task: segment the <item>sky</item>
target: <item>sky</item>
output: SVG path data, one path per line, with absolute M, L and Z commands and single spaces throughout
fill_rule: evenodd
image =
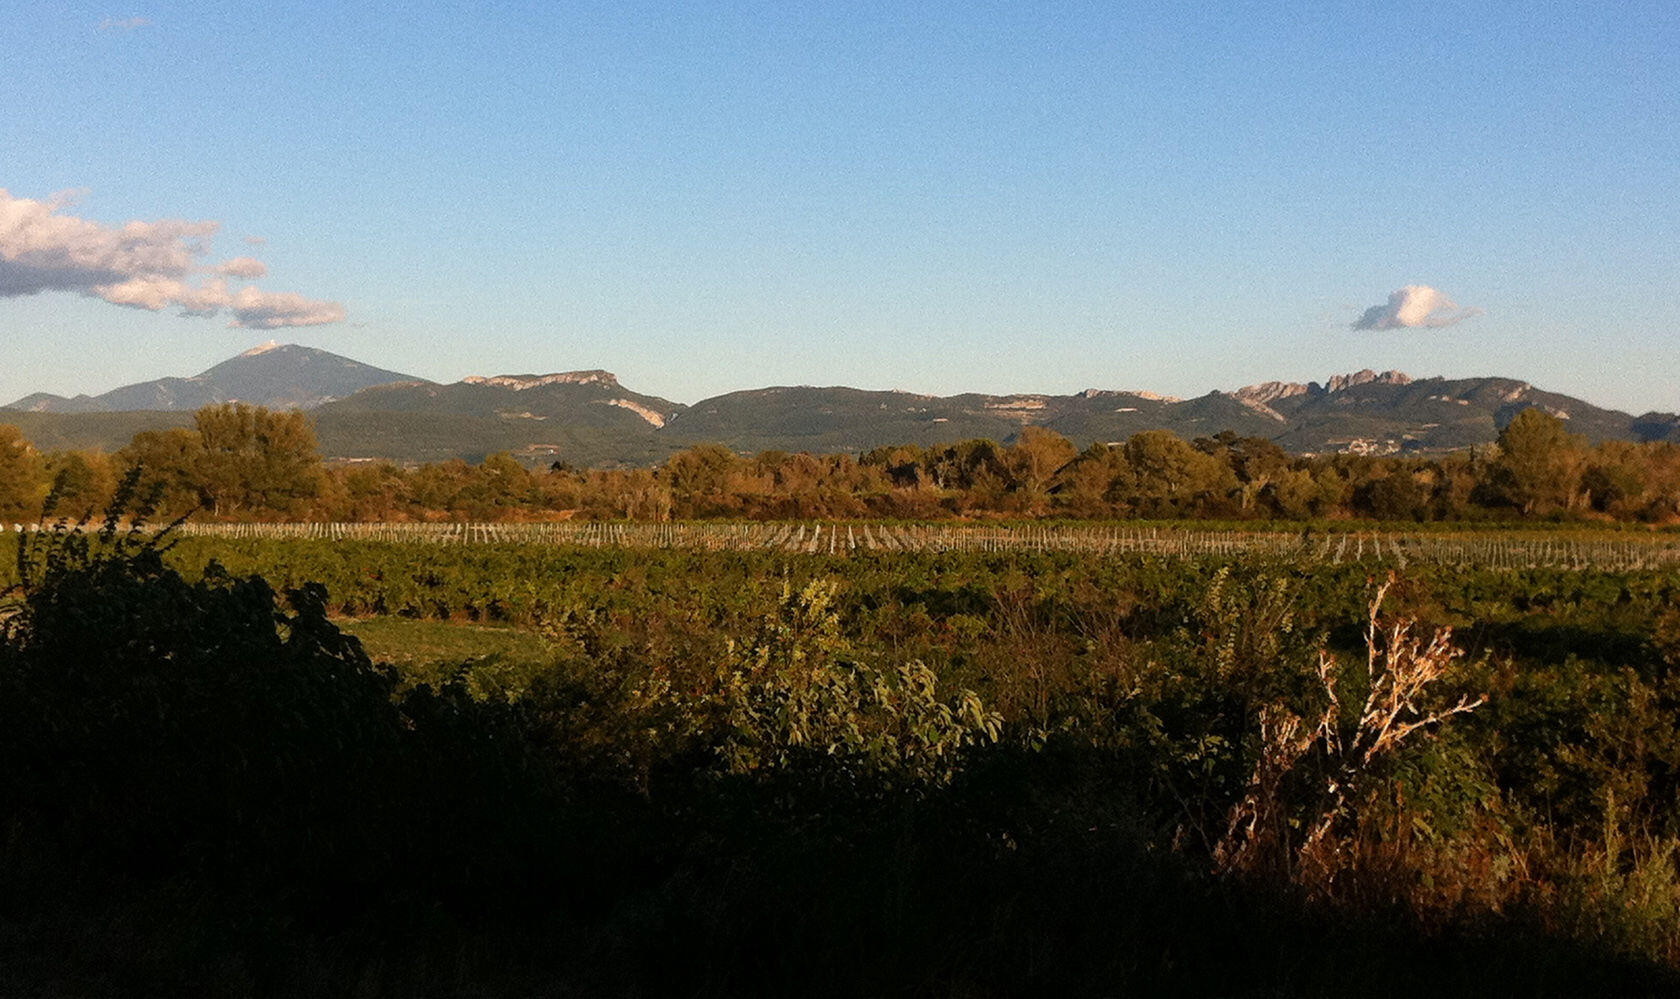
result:
M 764 384 L 836 384 L 937 393 L 1145 389 L 1187 397 L 1265 380 L 1315 380 L 1363 368 L 1452 377 L 1502 375 L 1632 412 L 1680 410 L 1680 11 L 1679 3 L 966 3 L 549 3 L 18 3 L 9 7 L 0 79 L 0 403 L 34 391 L 98 393 L 129 382 L 194 373 L 268 339 L 307 344 L 424 378 L 608 368 L 629 388 L 683 402 Z

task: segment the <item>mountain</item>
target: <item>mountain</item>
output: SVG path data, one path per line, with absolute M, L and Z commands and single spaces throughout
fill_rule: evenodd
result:
M 69 398 L 37 392 L 0 408 L 32 412 L 75 413 L 149 411 L 190 412 L 206 405 L 238 401 L 275 409 L 309 409 L 370 387 L 393 382 L 416 382 L 411 376 L 380 369 L 320 349 L 271 342 L 240 354 L 190 378 L 171 377 L 121 387 L 97 396 L 80 395 Z
M 804 387 L 768 388 L 731 393 L 694 404 L 676 416 L 663 433 L 689 442 L 724 441 L 743 450 L 861 451 L 884 444 L 909 443 L 927 445 L 978 437 L 1011 440 L 1026 424 L 1046 426 L 1079 442 L 1121 440 L 1139 431 L 1165 426 L 1193 436 L 1231 427 L 1245 433 L 1269 429 L 1242 404 L 1216 394 L 1189 402 L 1145 392 L 1088 390 L 1072 396 L 967 394 L 945 397 L 834 387 Z
M 1285 448 L 1298 451 L 1439 452 L 1493 441 L 1502 427 L 1524 409 L 1539 408 L 1565 421 L 1569 430 L 1594 441 L 1610 439 L 1641 440 L 1666 439 L 1659 427 L 1661 414 L 1652 414 L 1642 422 L 1626 413 L 1597 407 L 1578 399 L 1540 390 L 1525 382 L 1503 378 L 1445 380 L 1439 377 L 1417 380 L 1395 370 L 1379 374 L 1367 370 L 1317 384 L 1268 383 L 1236 390 L 1232 395 L 1270 410 L 1281 424 L 1267 435 Z
M 1489 443 L 1518 412 L 1536 406 L 1561 418 L 1572 431 L 1591 440 L 1680 441 L 1680 416 L 1655 412 L 1632 416 L 1506 378 L 1415 379 L 1399 371 L 1361 371 L 1308 383 L 1271 381 L 1183 400 L 1143 391 L 1090 389 L 1071 395 L 1038 394 L 938 396 L 843 387 L 783 386 L 737 391 L 686 405 L 628 389 L 610 372 L 596 370 L 469 377 L 449 385 L 420 381 L 311 348 L 269 345 L 243 354 L 190 379 L 162 379 L 92 397 L 25 396 L 4 417 L 42 447 L 121 447 L 136 430 L 190 423 L 189 410 L 210 402 L 235 400 L 310 409 L 324 455 L 341 460 L 438 461 L 508 451 L 534 465 L 563 461 L 577 466 L 648 465 L 697 443 L 720 443 L 742 452 L 773 450 L 857 453 L 890 444 L 937 445 L 980 436 L 1008 442 L 1029 424 L 1059 432 L 1079 445 L 1121 441 L 1143 430 L 1166 429 L 1188 439 L 1226 431 L 1269 439 L 1294 452 L 1433 453 Z
M 1492 442 L 1505 424 L 1524 408 L 1539 407 L 1566 420 L 1573 431 L 1593 440 L 1680 440 L 1680 417 L 1651 413 L 1637 418 L 1505 378 L 1447 380 L 1368 370 L 1334 376 L 1321 383 L 1269 382 L 1183 400 L 1147 392 L 1091 389 L 1072 395 L 1041 394 L 936 396 L 845 387 L 779 386 L 731 392 L 687 406 L 629 391 L 606 371 L 468 378 L 452 385 L 395 385 L 370 389 L 315 411 L 323 448 L 343 457 L 427 460 L 508 450 L 531 462 L 566 461 L 576 465 L 651 463 L 683 447 L 716 441 L 742 452 L 769 450 L 858 453 L 887 443 L 932 445 L 979 437 L 1010 441 L 1027 425 L 1045 426 L 1083 446 L 1093 441 L 1118 442 L 1142 430 L 1167 429 L 1189 439 L 1227 431 L 1270 439 L 1295 452 L 1432 453 Z
M 423 412 L 456 414 L 488 419 L 543 422 L 552 420 L 575 426 L 637 430 L 659 429 L 684 407 L 669 400 L 628 391 L 611 372 L 596 370 L 533 375 L 470 376 L 454 384 L 411 382 L 372 387 L 326 406 L 328 412 Z
M 319 408 L 312 414 L 324 448 L 333 455 L 431 461 L 460 457 L 475 461 L 486 454 L 506 450 L 539 465 L 561 460 L 577 465 L 646 464 L 658 461 L 675 448 L 657 434 L 685 407 L 669 400 L 627 390 L 610 371 L 589 370 L 546 374 L 471 376 L 453 384 L 405 383 L 370 388 Z

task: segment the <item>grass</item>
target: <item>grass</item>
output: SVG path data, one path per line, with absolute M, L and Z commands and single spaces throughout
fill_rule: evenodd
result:
M 540 636 L 516 627 L 415 619 L 395 615 L 369 618 L 343 618 L 335 622 L 343 631 L 357 637 L 374 661 L 384 661 L 405 669 L 432 664 L 458 664 L 470 661 L 494 660 L 507 661 L 539 661 L 549 658 L 549 649 Z

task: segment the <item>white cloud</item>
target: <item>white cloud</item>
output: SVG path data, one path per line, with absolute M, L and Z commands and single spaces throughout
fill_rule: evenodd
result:
M 227 276 L 242 279 L 258 279 L 267 276 L 267 267 L 262 262 L 250 257 L 239 257 L 228 260 L 217 267 L 218 272 Z
M 1351 327 L 1356 330 L 1382 330 L 1408 328 L 1437 328 L 1450 326 L 1465 319 L 1484 314 L 1482 309 L 1473 307 L 1461 308 L 1442 292 L 1427 285 L 1408 285 L 1390 294 L 1387 304 L 1369 307 Z
M 100 31 L 132 31 L 142 27 L 150 26 L 154 23 L 148 18 L 136 16 L 135 17 L 119 18 L 106 17 L 97 25 Z
M 235 319 L 230 325 L 243 328 L 272 329 L 284 327 L 320 325 L 340 322 L 346 318 L 346 310 L 338 303 L 315 301 L 296 294 L 263 292 L 253 287 L 245 287 L 231 297 L 230 303 Z
M 74 196 L 60 194 L 43 201 L 14 197 L 0 188 L 0 298 L 27 296 L 50 291 L 70 291 L 118 305 L 157 311 L 176 306 L 187 316 L 212 316 L 225 309 L 232 313 L 232 326 L 270 329 L 291 326 L 308 326 L 342 321 L 346 310 L 337 303 L 313 300 L 297 294 L 266 292 L 250 286 L 230 294 L 224 277 L 251 279 L 266 276 L 267 267 L 252 257 L 237 257 L 214 266 L 200 263 L 221 224 L 213 221 L 162 220 L 153 222 L 133 221 L 114 227 L 62 213 Z M 208 273 L 223 275 L 194 285 L 189 279 Z

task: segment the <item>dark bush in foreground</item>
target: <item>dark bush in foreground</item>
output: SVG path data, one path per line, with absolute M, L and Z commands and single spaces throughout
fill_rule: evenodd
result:
M 211 567 L 189 581 L 168 564 L 154 539 L 112 531 L 42 535 L 23 547 L 0 646 L 0 957 L 12 990 L 85 994 L 1026 995 L 1658 992 L 1677 983 L 1661 966 L 1604 955 L 1660 953 L 1662 942 L 1617 938 L 1627 927 L 1663 925 L 1661 865 L 1628 856 L 1557 883 L 1601 896 L 1563 912 L 1608 914 L 1605 900 L 1650 907 L 1651 920 L 1568 927 L 1520 905 L 1504 916 L 1462 892 L 1456 910 L 1407 904 L 1418 873 L 1473 838 L 1450 829 L 1406 852 L 1379 825 L 1451 814 L 1457 802 L 1488 794 L 1486 765 L 1460 741 L 1430 738 L 1369 773 L 1374 785 L 1327 803 L 1311 786 L 1348 759 L 1308 744 L 1263 801 L 1276 817 L 1329 816 L 1311 845 L 1278 824 L 1268 845 L 1321 866 L 1244 864 L 1245 875 L 1217 876 L 1219 835 L 1252 797 L 1284 706 L 1333 725 L 1296 658 L 1316 647 L 1275 580 L 1216 577 L 1178 627 L 1141 612 L 1132 633 L 1150 652 L 1122 662 L 1111 647 L 1093 661 L 1066 660 L 1028 597 L 953 594 L 952 620 L 997 599 L 995 676 L 892 657 L 857 635 L 832 579 L 792 584 L 720 639 L 717 619 L 660 606 L 637 621 L 577 611 L 552 626 L 557 659 L 498 687 L 466 666 L 433 683 L 402 682 L 327 621 L 322 589 L 301 584 L 277 596 L 264 580 Z M 1393 811 L 1396 787 L 1424 798 L 1419 810 Z M 1273 737 L 1255 724 L 1269 706 Z

